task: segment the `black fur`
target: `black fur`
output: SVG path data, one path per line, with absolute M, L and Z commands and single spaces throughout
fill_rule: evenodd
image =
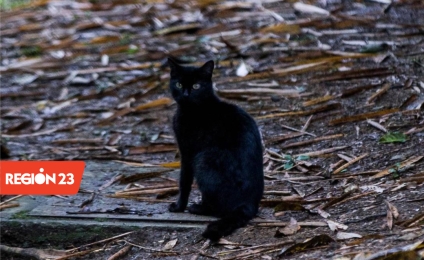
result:
M 264 187 L 262 150 L 261 139 L 256 123 L 246 112 L 234 105 L 221 101 L 214 93 L 212 83 L 213 61 L 209 61 L 199 68 L 195 67 L 185 67 L 178 65 L 175 61 L 168 59 L 171 69 L 170 90 L 178 105 L 173 121 L 173 126 L 181 156 L 180 194 L 177 202 L 169 206 L 170 212 L 181 212 L 186 209 L 193 179 L 195 178 L 202 196 L 202 204 L 194 204 L 188 207 L 189 213 L 215 216 L 222 219 L 209 224 L 202 236 L 217 241 L 220 237 L 228 235 L 238 228 L 244 226 L 257 214 Z M 193 88 L 193 84 L 200 84 L 198 89 Z

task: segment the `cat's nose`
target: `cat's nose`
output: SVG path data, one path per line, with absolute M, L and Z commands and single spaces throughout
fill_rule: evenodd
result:
M 184 89 L 183 92 L 183 96 L 187 97 L 188 95 L 189 97 L 189 93 L 188 89 Z

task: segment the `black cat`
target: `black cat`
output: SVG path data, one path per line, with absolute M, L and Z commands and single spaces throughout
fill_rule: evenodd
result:
M 177 203 L 172 203 L 168 209 L 172 212 L 183 212 L 187 206 L 188 199 L 194 177 L 202 195 L 202 203 L 189 206 L 189 212 L 195 214 L 216 216 L 222 219 L 210 223 L 202 235 L 212 240 L 216 240 L 231 233 L 236 229 L 246 225 L 258 212 L 258 206 L 264 190 L 262 147 L 260 133 L 254 120 L 247 113 L 237 106 L 221 101 L 214 93 L 212 83 L 212 75 L 214 67 L 214 61 L 208 61 L 201 67 L 181 66 L 171 59 L 167 59 L 171 69 L 170 90 L 178 105 L 173 121 L 173 126 L 181 156 L 180 194 Z

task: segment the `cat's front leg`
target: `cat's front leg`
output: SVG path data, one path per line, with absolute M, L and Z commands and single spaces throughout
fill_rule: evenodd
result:
M 181 165 L 181 169 L 179 185 L 179 195 L 178 199 L 176 203 L 175 202 L 170 204 L 169 209 L 170 212 L 182 212 L 186 209 L 191 188 L 193 181 L 193 172 L 189 164 L 185 163 L 182 160 Z

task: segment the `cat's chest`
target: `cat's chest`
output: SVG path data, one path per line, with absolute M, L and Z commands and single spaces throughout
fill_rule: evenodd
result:
M 175 133 L 177 136 L 177 138 L 192 138 L 196 139 L 200 138 L 204 136 L 209 136 L 214 129 L 220 125 L 220 122 L 215 119 L 217 118 L 207 117 L 203 117 L 187 115 L 176 114 L 174 118 L 174 123 L 173 125 Z
M 179 113 L 177 112 L 174 118 L 174 122 L 173 126 L 175 134 L 180 150 L 187 151 L 195 153 L 205 149 L 210 146 L 221 142 L 222 136 L 225 131 L 222 123 L 222 119 L 214 115 L 207 113 L 198 113 L 200 114 L 192 113 Z
M 213 106 L 209 109 L 190 109 L 188 112 L 179 108 L 174 116 L 173 125 L 175 134 L 180 150 L 185 151 L 189 151 L 194 153 L 205 150 L 209 147 L 224 147 L 236 145 L 244 134 L 245 130 L 243 116 L 236 108 L 237 107 L 219 103 Z

